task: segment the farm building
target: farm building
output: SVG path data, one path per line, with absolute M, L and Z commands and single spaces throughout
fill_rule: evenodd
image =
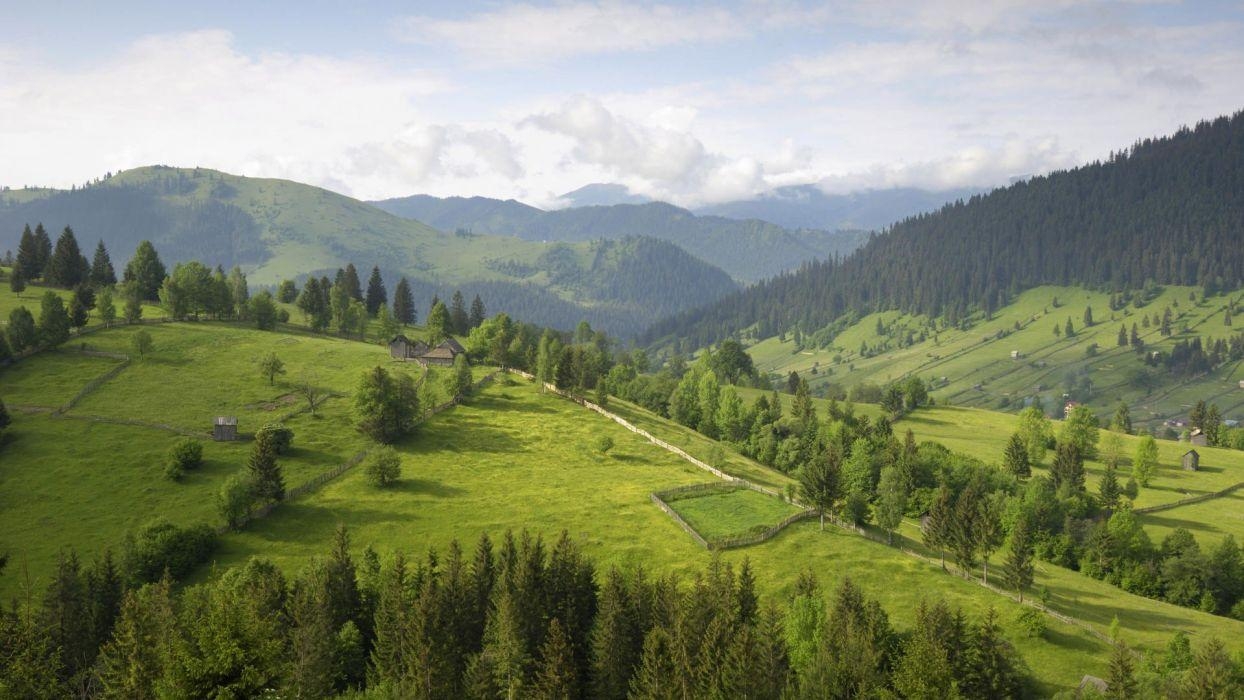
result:
M 429 350 L 428 345 L 421 341 L 412 341 L 405 336 L 399 334 L 389 341 L 389 349 L 392 358 L 402 360 L 416 359 L 421 356 Z
M 1199 471 L 1199 454 L 1194 450 L 1190 450 L 1184 454 L 1181 461 L 1183 470 L 1188 471 Z
M 237 439 L 237 434 L 238 418 L 230 416 L 217 416 L 214 421 L 213 438 L 216 441 L 233 441 Z
M 1239 383 L 1239 388 L 1244 389 L 1244 380 L 1240 380 Z
M 1022 353 L 1018 350 L 1011 350 L 1010 355 L 1011 359 L 1016 360 L 1022 358 Z
M 428 350 L 416 358 L 420 362 L 427 365 L 452 366 L 457 356 L 465 353 L 465 349 L 454 338 L 449 338 L 438 345 L 434 348 Z
M 1200 428 L 1196 428 L 1190 432 L 1189 442 L 1195 446 L 1208 446 L 1208 438 Z

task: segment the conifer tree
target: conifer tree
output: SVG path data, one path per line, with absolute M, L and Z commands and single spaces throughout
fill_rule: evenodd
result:
M 46 280 L 48 269 L 52 255 L 52 243 L 49 235 L 41 222 L 36 227 L 33 238 L 35 255 L 34 260 L 34 269 L 38 272 L 35 276 Z
M 1065 484 L 1074 492 L 1083 492 L 1085 487 L 1085 476 L 1082 454 L 1075 444 L 1068 442 L 1059 442 L 1056 448 L 1055 459 L 1049 471 L 1056 490 Z
M 578 681 L 576 677 L 576 665 L 570 641 L 559 619 L 555 617 L 550 620 L 536 668 L 533 688 L 529 697 L 541 700 L 562 700 L 577 697 Z
M 477 293 L 472 302 L 470 309 L 469 322 L 471 328 L 479 327 L 484 321 L 486 317 L 486 313 L 484 304 Z
M 1028 449 L 1021 433 L 1013 433 L 1004 452 L 1003 467 L 1010 473 L 1020 478 L 1026 478 L 1032 475 Z
M 1031 586 L 1034 574 L 1033 547 L 1030 532 L 1030 526 L 1026 517 L 1019 517 L 1012 529 L 1007 559 L 1004 564 L 1004 578 L 1008 587 L 1017 592 L 1022 603 L 1024 591 Z
M 393 303 L 393 315 L 401 324 L 412 325 L 417 322 L 416 310 L 409 282 L 403 276 L 399 281 L 395 289 Z
M 897 464 L 890 464 L 882 468 L 877 488 L 877 496 L 876 517 L 878 525 L 887 532 L 887 544 L 892 544 L 894 532 L 902 522 L 902 518 L 907 507 L 908 493 L 908 486 L 906 477 L 901 466 Z
M 167 576 L 156 584 L 128 591 L 124 597 L 111 639 L 101 650 L 98 676 L 105 698 L 157 698 L 156 688 L 169 658 L 167 650 L 171 647 L 174 637 L 175 618 L 171 590 L 171 580 Z
M 69 339 L 70 335 L 71 320 L 62 300 L 57 294 L 49 290 L 45 292 L 41 300 L 41 310 L 38 327 L 38 339 L 40 344 L 46 347 L 53 347 L 62 343 Z
M 451 324 L 454 334 L 459 335 L 466 335 L 470 328 L 470 322 L 463 295 L 460 291 L 456 290 L 451 298 L 450 311 Z
M 841 494 L 841 455 L 831 449 L 827 454 L 819 458 L 810 460 L 803 465 L 798 474 L 801 495 L 804 500 L 819 511 L 820 529 L 824 531 L 824 519 L 826 511 L 832 511 Z
M 151 242 L 144 240 L 138 246 L 134 255 L 127 264 L 123 276 L 123 281 L 128 283 L 132 282 L 134 291 L 140 300 L 149 301 L 157 301 L 158 293 L 167 274 L 165 267 Z
M 19 354 L 38 344 L 38 333 L 33 315 L 26 307 L 20 306 L 10 312 L 8 320 L 7 335 L 12 353 Z
M 1159 454 L 1156 440 L 1150 435 L 1142 435 L 1137 445 L 1133 463 L 1132 477 L 1140 486 L 1148 488 L 1156 472 L 1158 465 Z
M 111 287 L 117 283 L 115 270 L 103 241 L 99 240 L 95 252 L 89 275 L 89 283 L 96 288 Z
M 926 546 L 939 549 L 942 567 L 945 571 L 945 550 L 951 541 L 951 529 L 954 516 L 954 496 L 948 487 L 944 483 L 939 489 L 930 509 L 923 527 L 923 541 Z
M 1105 697 L 1111 700 L 1131 700 L 1137 696 L 1139 688 L 1134 673 L 1134 663 L 1132 657 L 1132 652 L 1122 640 L 1116 638 L 1113 642 L 1109 662 L 1109 671 L 1106 679 L 1107 685 Z
M 1111 424 L 1111 428 L 1116 431 L 1126 434 L 1131 434 L 1133 428 L 1128 405 L 1124 402 L 1120 401 Z
M 26 281 L 25 274 L 21 266 L 15 266 L 12 270 L 9 276 L 9 286 L 11 291 L 16 295 L 20 295 L 26 288 Z
M 39 265 L 39 254 L 35 237 L 27 223 L 20 238 L 14 266 L 15 273 L 20 271 L 22 279 L 26 281 L 33 281 L 41 276 L 42 271 Z
M 370 276 L 366 292 L 365 303 L 366 308 L 369 315 L 373 316 L 377 313 L 380 306 L 388 302 L 387 294 L 378 266 L 374 266 Z
M 361 286 L 361 282 L 356 268 L 353 263 L 348 263 L 343 274 L 343 279 L 345 287 L 351 299 L 362 302 L 364 301 L 364 295 Z
M 49 261 L 45 276 L 49 284 L 66 288 L 72 288 L 85 281 L 90 271 L 90 267 L 81 251 L 71 228 L 67 226 L 58 238 L 55 249 Z
M 1128 345 L 1128 338 L 1126 329 L 1125 324 L 1121 324 L 1118 334 L 1117 339 L 1117 346 L 1123 347 Z
M 644 641 L 642 654 L 639 666 L 630 686 L 630 697 L 647 700 L 674 700 L 683 696 L 679 679 L 680 675 L 672 642 L 668 633 L 662 627 L 656 626 L 648 633 Z
M 253 483 L 255 497 L 259 500 L 273 502 L 283 500 L 285 493 L 285 486 L 281 470 L 277 460 L 277 452 L 272 433 L 262 431 L 256 434 L 251 455 L 248 460 L 247 467 Z

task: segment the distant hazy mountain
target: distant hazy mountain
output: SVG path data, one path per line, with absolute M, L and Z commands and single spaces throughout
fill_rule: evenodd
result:
M 424 310 L 433 293 L 445 298 L 458 288 L 469 298 L 478 292 L 490 311 L 505 311 L 522 320 L 567 329 L 583 320 L 616 335 L 630 335 L 667 314 L 712 301 L 738 289 L 728 274 L 668 242 L 649 238 L 568 243 L 538 243 L 510 236 L 485 235 L 486 226 L 468 226 L 476 231 L 454 233 L 449 213 L 455 209 L 502 221 L 543 213 L 517 203 L 478 199 L 436 200 L 446 216 L 430 218 L 449 233 L 327 190 L 286 180 L 247 178 L 211 170 L 157 167 L 131 169 L 88 187 L 68 191 L 43 189 L 0 191 L 0 251 L 16 249 L 23 225 L 42 222 L 54 239 L 66 225 L 72 226 L 83 249 L 89 254 L 99 239 L 105 241 L 119 269 L 142 239 L 151 239 L 167 264 L 194 259 L 213 265 L 242 266 L 253 284 L 274 284 L 283 279 L 332 272 L 352 261 L 364 275 L 374 265 L 379 266 L 391 291 L 400 275 L 409 277 L 419 307 Z
M 476 233 L 513 236 L 532 241 L 581 242 L 641 235 L 675 243 L 694 256 L 726 271 L 738 281 L 753 282 L 796 268 L 808 261 L 847 254 L 867 241 L 867 232 L 788 229 L 761 220 L 741 220 L 711 216 L 697 216 L 690 211 L 660 202 L 579 207 L 546 212 L 517 202 L 474 197 L 442 199 L 418 195 L 410 197 L 373 202 L 380 209 L 434 225 L 444 230 L 468 230 Z
M 844 229 L 878 230 L 913 215 L 940 209 L 944 204 L 969 197 L 982 191 L 975 189 L 961 189 L 937 191 L 908 188 L 870 190 L 842 195 L 826 194 L 813 184 L 779 188 L 756 199 L 729 202 L 702 207 L 695 210 L 697 214 L 707 214 L 739 219 L 761 219 L 789 228 Z
M 618 204 L 642 204 L 654 201 L 645 196 L 631 193 L 625 185 L 597 183 L 588 185 L 563 194 L 558 199 L 568 207 L 607 206 Z

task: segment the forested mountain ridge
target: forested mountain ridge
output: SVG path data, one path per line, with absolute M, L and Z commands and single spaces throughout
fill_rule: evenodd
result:
M 646 236 L 673 242 L 691 254 L 722 269 L 741 282 L 754 282 L 795 268 L 807 261 L 845 255 L 864 243 L 869 235 L 863 231 L 829 231 L 810 229 L 788 229 L 757 219 L 740 220 L 714 216 L 698 216 L 689 211 L 663 202 L 580 207 L 546 212 L 511 200 L 505 201 L 479 197 L 442 199 L 418 194 L 410 197 L 373 202 L 377 207 L 398 215 L 424 221 L 444 230 L 462 229 L 485 234 L 516 236 L 525 240 L 576 242 Z
M 527 322 L 572 329 L 581 319 L 618 336 L 633 335 L 664 315 L 712 301 L 737 288 L 727 274 L 667 243 L 657 241 L 618 243 L 602 258 L 602 246 L 593 243 L 549 244 L 467 232 L 445 233 L 422 222 L 400 217 L 335 192 L 286 180 L 241 177 L 213 170 L 159 167 L 136 168 L 73 190 L 25 189 L 0 192 L 0 252 L 16 249 L 23 227 L 41 222 L 55 234 L 69 224 L 86 246 L 102 239 L 116 259 L 127 260 L 142 239 L 152 241 L 167 263 L 197 259 L 211 266 L 242 266 L 252 284 L 269 285 L 311 274 L 329 274 L 350 262 L 363 269 L 378 264 L 391 288 L 402 275 L 408 278 L 421 307 L 434 293 L 446 298 L 458 289 L 469 297 L 479 294 L 489 309 L 507 312 Z
M 1021 290 L 1044 284 L 1075 285 L 1118 291 L 1141 288 L 1148 283 L 1194 285 L 1217 289 L 1238 287 L 1244 277 L 1244 129 L 1244 111 L 1180 130 L 1171 136 L 1144 140 L 1104 161 L 1031 179 L 899 223 L 844 260 L 815 261 L 708 306 L 659 322 L 644 335 L 645 342 L 678 335 L 694 346 L 702 346 L 759 323 L 756 335 L 763 338 L 797 326 L 807 331 L 824 327 L 849 311 L 861 314 L 890 309 L 956 320 L 973 310 L 993 311 Z

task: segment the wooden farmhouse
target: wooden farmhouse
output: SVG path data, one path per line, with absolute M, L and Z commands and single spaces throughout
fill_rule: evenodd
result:
M 396 335 L 389 343 L 389 349 L 392 358 L 404 361 L 413 360 L 425 365 L 452 366 L 457 356 L 464 354 L 466 349 L 455 339 L 449 338 L 434 347 L 430 347 L 422 341 L 413 341 L 402 335 Z
M 425 343 L 421 341 L 412 341 L 403 335 L 399 334 L 388 342 L 391 358 L 405 361 L 406 360 L 415 359 L 421 356 L 429 350 L 429 346 Z
M 1199 428 L 1195 428 L 1190 434 L 1189 440 L 1192 445 L 1197 446 L 1208 446 L 1208 439 L 1204 432 Z
M 1181 462 L 1183 470 L 1188 471 L 1199 471 L 1199 454 L 1194 450 L 1190 450 L 1182 456 Z
M 465 353 L 465 349 L 454 338 L 449 338 L 444 341 L 435 347 L 427 351 L 422 355 L 416 359 L 423 364 L 427 365 L 448 366 L 452 366 L 457 356 Z
M 233 441 L 237 440 L 237 436 L 238 418 L 231 416 L 217 416 L 214 421 L 213 434 L 214 441 Z

